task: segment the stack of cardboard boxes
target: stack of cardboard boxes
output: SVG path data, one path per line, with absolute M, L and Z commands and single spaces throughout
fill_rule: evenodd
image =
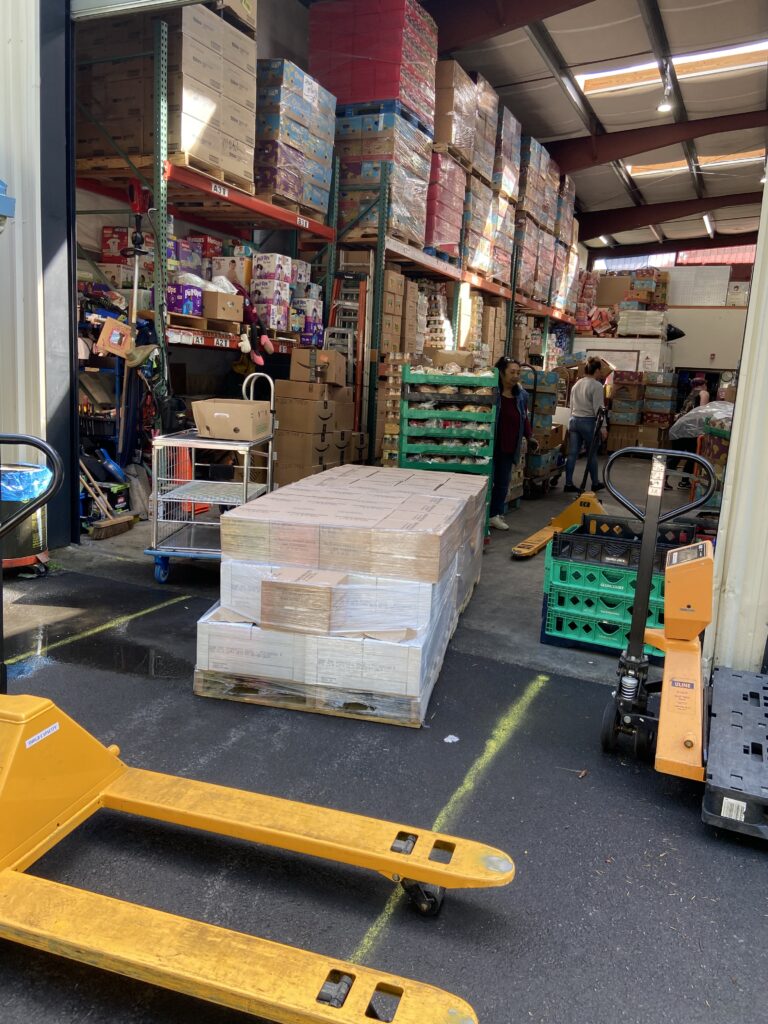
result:
M 521 125 L 507 108 L 502 107 L 499 112 L 493 179 L 494 190 L 513 202 L 517 201 L 519 190 L 521 147 Z
M 168 152 L 182 154 L 207 170 L 222 172 L 236 184 L 252 191 L 256 116 L 256 41 L 199 4 L 161 15 L 169 25 L 168 86 Z M 118 58 L 149 51 L 153 47 L 155 15 L 125 15 L 100 23 L 98 32 L 80 30 L 78 34 L 78 57 L 100 62 L 78 70 L 78 98 L 128 155 L 150 155 L 154 149 L 154 61 L 140 57 L 109 62 L 103 58 Z M 115 152 L 96 125 L 85 116 L 78 117 L 78 157 L 115 157 Z
M 387 268 L 384 274 L 384 290 L 382 310 L 382 326 L 380 340 L 380 354 L 394 353 L 400 351 L 401 346 L 402 326 L 404 307 L 405 279 L 397 268 Z
M 668 439 L 668 431 L 674 420 L 677 403 L 677 374 L 672 371 L 647 371 L 643 374 L 644 382 L 644 397 L 642 419 L 642 424 L 638 429 L 638 444 L 644 447 L 664 447 Z
M 403 308 L 401 342 L 401 352 L 417 354 L 422 352 L 425 344 L 427 323 L 427 296 L 420 290 L 417 281 L 405 278 L 404 285 Z
M 277 486 L 284 486 L 332 467 L 364 459 L 368 455 L 365 435 L 354 431 L 354 409 L 351 389 L 346 386 L 347 376 L 346 360 L 339 352 L 294 348 L 291 358 L 290 380 L 275 381 L 277 430 L 275 436 L 276 461 L 274 479 Z
M 484 477 L 348 466 L 333 469 L 225 513 L 221 520 L 222 558 L 220 602 L 199 621 L 195 692 L 200 695 L 374 719 L 415 726 L 422 724 L 451 634 L 479 576 L 482 561 L 486 482 Z
M 476 101 L 474 147 L 472 163 L 473 171 L 483 179 L 490 186 L 493 179 L 499 116 L 499 95 L 481 74 L 477 73 L 473 76 L 476 84 Z
M 456 60 L 443 60 L 436 64 L 435 146 L 441 150 L 445 148 L 452 152 L 463 165 L 469 167 L 472 163 L 475 145 L 476 117 L 476 108 L 477 104 L 475 83 Z
M 411 361 L 410 353 L 394 352 L 380 356 L 378 369 L 377 396 L 377 423 L 376 456 L 381 459 L 383 466 L 397 466 L 399 461 L 400 421 L 400 408 L 402 389 L 403 366 Z
M 466 174 L 461 165 L 448 154 L 436 152 L 432 156 L 430 180 L 427 196 L 426 245 L 457 259 L 460 255 L 461 230 L 463 222 L 466 185 Z
M 638 371 L 628 371 L 616 370 L 613 375 L 613 382 L 611 392 L 611 403 L 608 451 L 615 451 L 637 444 L 638 428 L 642 420 L 644 386 L 642 373 Z

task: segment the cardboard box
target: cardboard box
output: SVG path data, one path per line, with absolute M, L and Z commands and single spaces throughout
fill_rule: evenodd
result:
M 233 64 L 253 77 L 256 77 L 256 64 L 257 52 L 256 41 L 237 29 L 221 18 L 217 18 L 221 45 L 221 51 L 223 60 Z
M 637 427 L 637 443 L 640 447 L 657 448 L 664 448 L 668 446 L 668 430 L 664 427 L 644 424 Z
M 384 275 L 384 288 L 385 292 L 390 292 L 394 294 L 403 296 L 405 288 L 405 278 L 398 270 L 392 269 L 386 269 Z
M 222 71 L 221 93 L 225 99 L 234 101 L 246 109 L 255 117 L 256 111 L 256 81 L 255 77 L 232 63 L 224 63 Z
M 350 402 L 335 401 L 334 430 L 339 431 L 352 431 L 354 426 L 354 404 Z
M 277 487 L 284 487 L 298 482 L 308 477 L 322 472 L 329 467 L 322 465 L 309 466 L 305 465 L 296 465 L 276 463 L 274 469 L 274 482 Z
M 340 619 L 345 595 L 339 589 L 348 577 L 346 573 L 296 568 L 284 568 L 277 571 L 274 576 L 263 580 L 261 587 L 260 622 L 263 628 L 290 630 L 305 633 L 328 635 L 335 631 L 335 623 Z
M 325 350 L 293 348 L 291 355 L 290 378 L 293 381 L 310 383 L 319 381 L 325 384 L 344 386 L 347 380 L 347 367 L 346 360 L 342 354 L 334 350 Z
M 221 135 L 222 147 L 222 156 L 221 163 L 222 169 L 232 175 L 243 179 L 248 183 L 254 183 L 254 152 L 253 145 L 249 146 L 222 131 Z
M 286 430 L 281 426 L 277 432 L 275 443 L 278 464 L 289 465 L 337 465 L 339 460 L 334 440 L 335 432 L 331 430 L 315 434 Z
M 476 352 L 458 350 L 453 351 L 431 348 L 425 348 L 424 351 L 425 356 L 431 359 L 434 367 L 443 367 L 451 363 L 455 363 L 464 368 L 473 368 L 475 364 Z
M 154 32 L 154 21 L 161 18 L 168 24 L 170 49 L 174 48 L 181 37 L 194 40 L 221 56 L 223 51 L 221 30 L 225 23 L 211 11 L 198 4 L 184 7 L 177 11 L 165 11 L 161 14 L 148 19 L 148 30 Z
M 241 256 L 212 257 L 212 272 L 214 277 L 223 276 L 234 284 L 239 284 L 249 292 L 252 275 L 252 268 L 253 262 L 251 257 Z
M 216 4 L 217 8 L 230 11 L 237 18 L 252 29 L 256 29 L 256 0 L 216 0 Z
M 134 350 L 134 330 L 129 324 L 108 317 L 104 322 L 96 344 L 99 352 L 124 357 Z
M 129 247 L 129 227 L 111 226 L 103 226 L 101 233 L 101 249 L 102 263 L 125 264 L 125 259 L 121 254 L 121 250 Z
M 280 430 L 294 431 L 312 434 L 322 434 L 337 429 L 335 425 L 335 402 L 331 400 L 319 400 L 276 398 L 276 415 Z
M 271 428 L 270 403 L 231 399 L 209 399 L 192 402 L 192 410 L 198 433 L 204 437 L 220 439 L 244 441 L 255 441 L 268 436 Z
M 170 75 L 180 74 L 192 77 L 217 94 L 221 94 L 223 85 L 221 52 L 217 53 L 205 44 L 190 36 L 177 35 L 169 41 L 168 70 Z
M 617 277 L 601 276 L 599 279 L 595 305 L 602 307 L 616 305 L 625 299 L 632 286 L 632 275 L 622 275 Z
M 183 112 L 181 115 L 169 118 L 168 131 L 168 146 L 171 153 L 179 152 L 193 156 L 217 169 L 222 169 L 223 144 L 221 132 L 208 124 Z M 146 119 L 143 128 L 142 152 L 151 152 L 154 148 L 154 125 L 152 119 Z
M 203 296 L 203 315 L 208 318 L 241 323 L 243 319 L 244 301 L 242 296 L 218 292 L 204 291 Z
M 247 151 L 250 151 L 250 167 L 249 172 L 252 181 L 256 133 L 255 120 L 252 112 L 233 99 L 225 97 L 219 105 L 219 127 L 224 135 L 236 140 L 242 145 L 244 154 L 243 159 L 248 160 Z
M 277 398 L 300 399 L 312 401 L 325 401 L 334 400 L 346 403 L 353 402 L 353 389 L 349 387 L 342 387 L 322 382 L 313 383 L 301 381 L 285 380 L 275 380 L 275 393 Z

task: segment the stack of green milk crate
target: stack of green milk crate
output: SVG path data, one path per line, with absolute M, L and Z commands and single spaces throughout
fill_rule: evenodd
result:
M 486 500 L 486 529 L 487 533 L 492 483 L 496 412 L 498 392 L 498 370 L 487 370 L 476 373 L 449 374 L 407 365 L 403 367 L 399 445 L 399 468 L 420 469 L 479 474 L 488 477 Z

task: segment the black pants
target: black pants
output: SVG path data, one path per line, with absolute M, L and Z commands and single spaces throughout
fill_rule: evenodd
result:
M 683 438 L 670 441 L 670 448 L 678 451 L 696 453 L 697 447 L 697 438 Z M 691 459 L 684 460 L 683 472 L 686 476 L 690 476 L 693 472 L 694 464 Z M 667 463 L 667 468 L 675 471 L 683 460 L 680 456 L 676 458 L 670 458 Z

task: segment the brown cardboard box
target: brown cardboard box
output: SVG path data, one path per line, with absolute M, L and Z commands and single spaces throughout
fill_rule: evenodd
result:
M 218 18 L 221 49 L 223 60 L 235 65 L 252 76 L 256 76 L 256 62 L 257 54 L 256 41 L 237 29 L 222 18 Z
M 128 155 L 141 155 L 145 150 L 144 124 L 141 118 L 121 118 L 103 122 L 103 127 Z M 81 117 L 77 122 L 77 148 L 78 156 L 114 156 L 115 150 L 96 126 Z
M 110 318 L 105 318 L 97 343 L 97 348 L 100 352 L 124 357 L 134 350 L 134 329 L 129 324 Z
M 222 132 L 221 136 L 222 144 L 222 170 L 252 183 L 254 180 L 254 147 L 246 145 L 235 138 Z
M 316 400 L 276 398 L 276 415 L 280 430 L 295 431 L 311 434 L 319 434 L 326 433 L 335 429 L 335 403 L 330 400 Z
M 385 291 L 383 298 L 383 313 L 402 317 L 403 311 L 403 295 L 389 291 Z
M 222 168 L 222 136 L 220 131 L 186 114 L 169 118 L 168 131 L 168 142 L 169 152 L 181 152 L 193 156 L 215 168 Z M 154 148 L 154 123 L 149 119 L 144 122 L 142 148 L 142 152 L 152 152 Z
M 280 427 L 275 438 L 276 460 L 278 465 L 337 465 L 339 461 L 333 431 L 314 434 L 286 430 Z
M 200 435 L 208 438 L 248 441 L 256 441 L 269 435 L 271 422 L 269 402 L 258 402 L 234 399 L 209 399 L 191 403 L 196 426 Z
M 190 38 L 207 47 L 220 56 L 223 52 L 222 29 L 225 24 L 215 13 L 200 5 L 190 5 L 176 11 L 165 11 L 160 15 L 153 16 L 147 19 L 147 31 L 144 42 L 148 42 L 154 32 L 154 22 L 161 19 L 169 25 L 169 61 L 180 38 Z
M 221 115 L 222 97 L 219 91 L 203 83 L 188 73 L 177 72 L 168 75 L 168 108 L 169 124 L 178 121 L 182 113 L 188 115 L 212 128 L 220 130 L 222 126 Z M 144 79 L 142 102 L 149 121 L 154 101 L 154 78 L 150 75 Z M 106 83 L 108 90 L 112 88 L 111 83 Z M 136 89 L 135 81 L 132 88 Z
M 244 147 L 248 147 L 251 151 L 250 158 L 253 165 L 253 154 L 256 138 L 256 127 L 253 112 L 229 97 L 223 97 L 220 106 L 220 128 L 223 134 L 239 141 Z
M 168 64 L 169 74 L 181 74 L 190 76 L 217 93 L 222 93 L 222 62 L 221 53 L 216 53 L 205 44 L 190 36 L 178 35 L 169 47 Z
M 611 425 L 608 432 L 607 449 L 611 453 L 627 447 L 637 446 L 638 436 L 638 426 L 633 426 Z
M 631 289 L 632 278 L 628 274 L 614 277 L 601 276 L 598 285 L 596 300 L 596 305 L 601 307 L 615 305 L 624 300 L 628 291 Z
M 342 354 L 334 350 L 319 350 L 312 348 L 294 348 L 291 355 L 290 372 L 291 381 L 310 382 L 319 382 L 342 386 L 346 385 L 347 375 L 347 367 L 346 360 Z
M 476 92 L 476 87 L 468 74 L 459 62 L 454 60 L 438 60 L 435 71 L 435 88 L 462 88 L 472 92 Z
M 346 573 L 298 568 L 282 568 L 271 578 L 263 579 L 261 590 L 260 622 L 262 627 L 272 629 L 295 630 L 302 633 L 328 635 L 333 632 L 337 615 L 335 605 L 342 596 L 337 589 L 348 579 Z
M 242 296 L 219 292 L 203 291 L 203 315 L 208 318 L 241 323 L 243 319 L 243 307 L 244 301 Z
M 736 386 L 730 385 L 719 388 L 717 395 L 717 400 L 731 403 L 735 403 L 736 400 L 737 390 Z
M 224 97 L 233 100 L 253 114 L 256 112 L 256 78 L 232 63 L 224 63 L 222 69 L 222 77 L 221 92 Z
M 653 448 L 666 447 L 668 442 L 668 430 L 663 427 L 643 424 L 637 427 L 637 444 L 641 447 Z
M 405 279 L 398 269 L 386 268 L 384 275 L 384 288 L 385 292 L 391 292 L 397 295 L 403 295 L 405 287 Z
M 380 337 L 380 346 L 379 351 L 383 354 L 390 354 L 400 351 L 401 334 L 399 330 L 396 332 L 391 331 L 387 332 L 382 330 Z
M 339 388 L 323 383 L 316 383 L 288 380 L 275 380 L 275 392 L 276 398 L 295 399 L 300 399 L 312 401 L 325 401 L 332 400 L 338 392 L 342 400 L 351 401 L 351 389 Z
M 611 391 L 611 397 L 614 402 L 621 401 L 637 401 L 643 399 L 644 388 L 644 384 L 617 383 L 613 385 Z
M 231 12 L 241 21 L 252 29 L 256 29 L 256 0 L 216 0 L 216 4 L 217 8 L 227 10 Z
M 294 465 L 277 463 L 275 466 L 274 477 L 274 482 L 277 487 L 283 487 L 297 482 L 307 477 L 324 471 L 329 467 L 322 465 L 311 466 L 303 465 Z
M 349 402 L 340 402 L 334 402 L 335 407 L 334 414 L 334 431 L 352 431 L 354 426 L 354 404 Z
M 455 363 L 464 368 L 473 368 L 475 363 L 475 352 L 458 350 L 453 351 L 431 348 L 424 348 L 424 354 L 433 361 L 432 362 L 435 367 L 443 367 L 451 363 Z

